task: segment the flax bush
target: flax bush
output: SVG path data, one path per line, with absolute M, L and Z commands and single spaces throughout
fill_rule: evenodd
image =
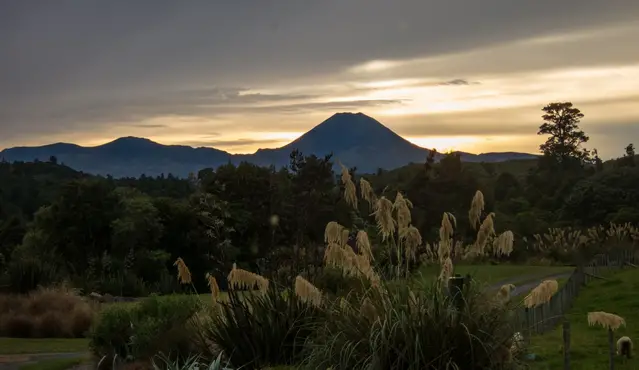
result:
M 199 340 L 201 351 L 210 359 L 215 358 L 217 350 L 222 350 L 233 367 L 245 369 L 261 369 L 267 366 L 296 364 L 301 361 L 306 339 L 314 333 L 316 324 L 322 316 L 322 311 L 311 302 L 280 287 L 273 285 L 262 292 L 246 295 L 234 290 L 229 291 L 229 302 L 219 302 L 202 321 Z

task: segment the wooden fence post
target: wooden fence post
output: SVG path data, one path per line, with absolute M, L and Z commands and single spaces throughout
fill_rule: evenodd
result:
M 526 307 L 524 311 L 525 312 L 524 335 L 527 345 L 530 345 L 531 333 L 529 313 L 530 311 L 528 307 Z
M 564 365 L 564 370 L 570 370 L 570 350 L 571 338 L 570 323 L 568 320 L 564 320 L 563 325 L 563 343 Z
M 614 356 L 615 352 L 614 339 L 614 334 L 613 330 L 609 328 L 608 331 L 609 351 L 609 368 L 610 370 L 614 370 Z

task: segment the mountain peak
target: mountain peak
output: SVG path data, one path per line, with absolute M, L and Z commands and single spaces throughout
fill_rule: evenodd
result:
M 250 155 L 235 155 L 213 148 L 196 148 L 178 145 L 163 145 L 148 139 L 130 136 L 122 137 L 105 144 L 93 147 L 83 147 L 71 144 L 58 144 L 36 147 L 26 147 L 10 148 L 0 151 L 0 156 L 9 161 L 31 161 L 35 158 L 47 161 L 52 155 L 71 167 L 89 173 L 119 176 L 159 175 L 161 173 L 171 173 L 181 176 L 205 168 L 246 161 L 260 165 L 285 166 L 289 164 L 291 151 L 296 148 L 306 155 L 323 156 L 330 153 L 334 153 L 334 160 L 349 166 L 356 166 L 360 172 L 373 172 L 379 168 L 388 169 L 396 168 L 411 162 L 417 163 L 425 160 L 429 151 L 411 143 L 375 119 L 361 112 L 342 112 L 334 114 L 294 141 L 284 147 L 262 150 Z M 480 156 L 462 153 L 464 161 L 501 161 L 513 158 L 531 158 L 531 155 L 516 153 L 491 153 Z
M 375 119 L 363 113 L 342 112 L 333 115 L 285 147 L 289 149 L 296 148 L 304 148 L 305 152 L 323 153 L 348 151 L 358 147 L 372 147 L 383 148 L 399 146 L 415 146 Z
M 149 139 L 131 136 L 127 136 L 125 137 L 121 137 L 109 142 L 102 145 L 100 146 L 105 146 L 120 145 L 124 144 L 125 145 L 154 144 L 159 145 L 159 144 Z

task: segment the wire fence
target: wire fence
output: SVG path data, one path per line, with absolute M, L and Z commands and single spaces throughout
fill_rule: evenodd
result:
M 582 288 L 593 280 L 597 280 L 625 267 L 635 265 L 639 259 L 639 255 L 634 250 L 623 250 L 608 254 L 599 254 L 588 264 L 582 267 L 576 267 L 566 282 L 547 303 L 530 308 L 523 307 L 518 309 L 515 313 L 517 319 L 516 323 L 520 332 L 525 333 L 524 338 L 530 338 L 531 335 L 544 333 L 556 328 L 572 305 Z

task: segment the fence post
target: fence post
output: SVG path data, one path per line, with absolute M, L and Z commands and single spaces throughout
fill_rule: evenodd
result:
M 609 351 L 609 368 L 610 370 L 614 370 L 614 356 L 615 352 L 614 339 L 614 335 L 613 330 L 609 328 L 608 331 Z
M 530 340 L 531 332 L 530 323 L 529 312 L 530 312 L 528 307 L 525 307 L 524 313 L 525 313 L 524 335 L 527 345 L 530 345 Z
M 570 370 L 570 350 L 571 338 L 570 323 L 568 320 L 564 320 L 563 325 L 563 342 L 564 366 L 564 370 Z

